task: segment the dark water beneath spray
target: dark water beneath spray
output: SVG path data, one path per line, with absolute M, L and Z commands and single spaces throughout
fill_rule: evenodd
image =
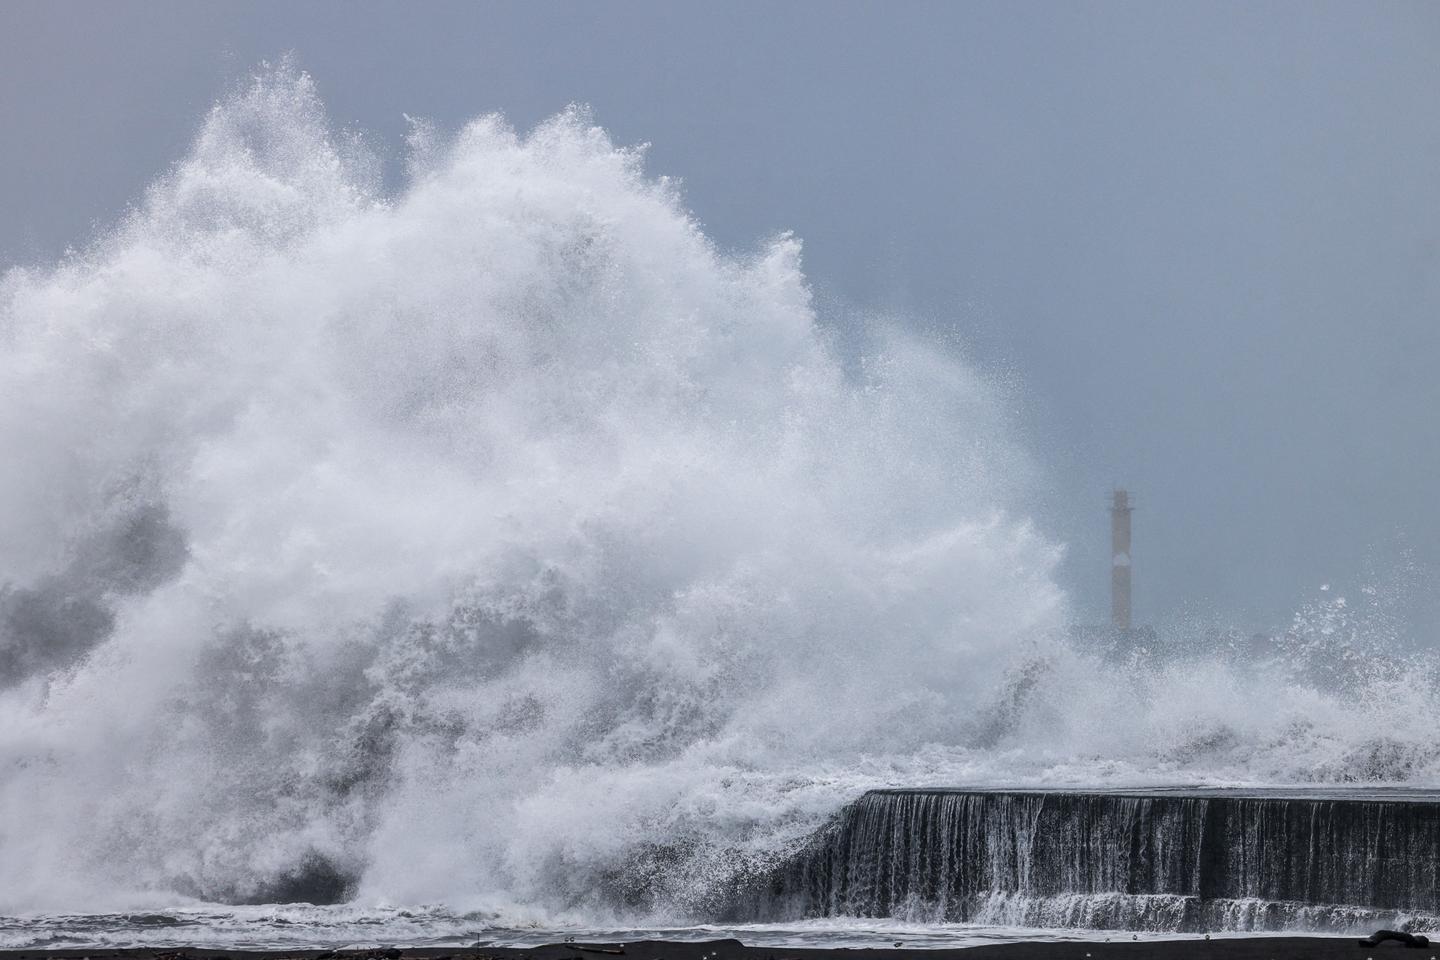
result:
M 187 908 L 160 914 L 51 915 L 0 920 L 0 949 L 40 949 L 144 947 L 153 949 L 209 947 L 228 949 L 283 950 L 358 948 L 395 945 L 456 948 L 483 945 L 523 947 L 574 941 L 622 944 L 642 940 L 701 941 L 735 938 L 751 946 L 842 948 L 874 947 L 945 948 L 1029 940 L 1051 941 L 1107 939 L 1104 932 L 846 918 L 770 924 L 709 924 L 685 926 L 566 925 L 494 926 L 481 916 L 455 915 L 439 910 L 280 906 L 267 908 Z M 1140 934 L 1139 939 L 1171 938 L 1176 934 Z

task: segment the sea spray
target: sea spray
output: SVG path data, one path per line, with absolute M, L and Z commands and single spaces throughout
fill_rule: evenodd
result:
M 297 899 L 447 905 L 528 918 L 703 918 L 867 787 L 926 783 L 1344 779 L 1435 778 L 1435 705 L 1411 666 L 1340 692 L 1278 665 L 1207 658 L 1113 665 L 1061 643 L 1067 604 L 1052 575 L 1060 552 L 1023 517 L 1035 473 L 993 385 L 962 360 L 893 329 L 870 329 L 863 355 L 840 357 L 800 270 L 800 242 L 783 234 L 746 257 L 719 252 L 685 210 L 675 183 L 645 175 L 642 152 L 618 147 L 578 108 L 522 134 L 490 115 L 449 136 L 417 125 L 407 183 L 387 194 L 362 146 L 331 129 L 308 78 L 282 66 L 213 108 L 188 152 L 113 230 L 53 266 L 10 269 L 0 287 L 0 615 L 0 912 Z
M 674 184 L 645 178 L 640 152 L 618 148 L 577 109 L 520 136 L 495 116 L 479 119 L 416 158 L 408 185 L 392 197 L 336 142 L 307 78 L 282 68 L 214 109 L 187 155 L 111 234 L 52 268 L 11 271 L 4 285 L 3 435 L 16 456 L 4 463 L 4 837 L 7 905 L 93 903 L 144 895 L 244 901 L 303 896 L 610 906 L 631 862 L 663 857 L 700 892 L 731 852 L 789 820 L 792 833 L 846 792 L 806 770 L 845 770 L 859 754 L 963 737 L 966 696 L 980 696 L 1010 650 L 1058 624 L 1063 599 L 1049 577 L 1057 551 L 1004 508 L 1028 468 L 984 382 L 960 363 L 893 333 L 847 375 L 814 315 L 795 240 L 782 236 L 745 259 L 719 254 L 683 209 Z

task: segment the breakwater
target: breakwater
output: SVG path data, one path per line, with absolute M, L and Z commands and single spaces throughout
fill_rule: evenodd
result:
M 827 916 L 892 917 L 929 921 L 962 921 L 1027 926 L 1165 930 L 1349 930 L 1378 923 L 1434 930 L 1440 905 L 1440 795 L 1412 791 L 1350 790 L 1300 791 L 1160 790 L 1143 792 L 927 789 L 871 791 L 841 811 L 832 822 L 737 903 L 737 911 L 762 920 Z

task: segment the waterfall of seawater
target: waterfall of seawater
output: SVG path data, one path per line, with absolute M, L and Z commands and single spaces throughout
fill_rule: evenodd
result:
M 719 252 L 684 209 L 675 184 L 646 177 L 640 152 L 618 148 L 578 110 L 522 134 L 487 116 L 448 136 L 417 124 L 404 186 L 385 192 L 362 142 L 331 129 L 306 77 L 281 67 L 214 107 L 189 150 L 112 230 L 55 264 L 10 268 L 0 282 L 0 745 L 0 913 L 145 908 L 185 902 L 336 901 L 488 911 L 514 920 L 706 919 L 783 861 L 845 804 L 872 787 L 933 784 L 1436 779 L 1436 708 L 1423 663 L 1331 656 L 1335 629 L 1303 634 L 1298 661 L 1238 664 L 1222 658 L 1109 665 L 1062 642 L 1067 605 L 1052 576 L 1060 552 L 1023 517 L 1036 474 L 1007 423 L 1005 396 L 962 360 L 890 328 L 865 331 L 862 355 L 842 355 L 808 294 L 797 240 L 782 236 L 746 257 Z
M 796 856 L 736 898 L 735 915 L 774 920 L 821 916 L 894 917 L 931 922 L 963 921 L 1012 926 L 1194 931 L 1220 930 L 1351 929 L 1362 925 L 1435 927 L 1440 910 L 1440 796 L 1387 798 L 1363 793 L 1308 796 L 1226 795 L 1223 791 L 1159 792 L 1148 795 L 1079 792 L 947 791 L 873 791 L 847 807 Z

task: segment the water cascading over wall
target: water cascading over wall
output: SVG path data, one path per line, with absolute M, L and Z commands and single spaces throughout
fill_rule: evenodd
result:
M 869 792 L 845 809 L 740 908 L 741 913 L 772 920 L 841 915 L 1035 926 L 1196 931 L 1289 929 L 1342 930 L 1378 924 L 1434 929 L 1440 906 L 1440 798 L 1414 793 L 1326 791 L 1311 795 L 1198 790 L 1144 793 L 970 790 L 883 790 Z

